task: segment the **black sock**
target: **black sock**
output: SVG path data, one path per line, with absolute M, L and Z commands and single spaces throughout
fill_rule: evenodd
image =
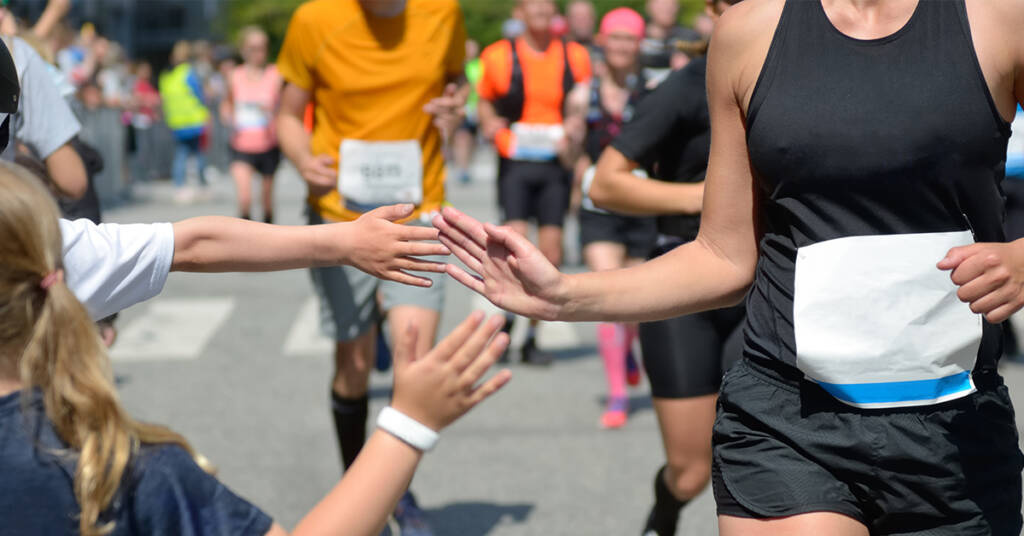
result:
M 335 425 L 336 435 L 341 453 L 343 465 L 346 470 L 352 465 L 366 440 L 366 424 L 368 412 L 368 396 L 352 399 L 345 398 L 332 391 L 331 395 L 332 403 L 332 412 Z
M 671 536 L 675 534 L 680 511 L 688 502 L 677 499 L 668 488 L 664 478 L 665 469 L 664 465 L 656 474 L 654 485 L 655 497 L 655 503 L 648 520 L 646 530 L 653 531 L 660 536 Z
M 273 216 L 273 212 L 269 212 L 264 215 L 264 223 L 271 224 L 272 224 L 274 219 Z
M 251 217 L 249 213 L 248 212 L 244 212 L 239 215 L 240 220 L 241 219 L 247 220 L 251 220 Z

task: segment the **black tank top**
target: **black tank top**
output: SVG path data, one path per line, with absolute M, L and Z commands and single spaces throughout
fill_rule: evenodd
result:
M 601 83 L 599 77 L 592 77 L 589 88 L 589 100 L 586 118 L 587 128 L 583 146 L 592 163 L 596 165 L 601 153 L 620 133 L 624 123 L 630 121 L 633 116 L 635 108 L 638 102 L 646 93 L 644 77 L 638 75 L 631 75 L 627 81 L 627 89 L 631 92 L 620 116 L 610 112 L 602 101 L 600 89 Z
M 794 293 L 798 248 L 844 237 L 938 233 L 972 230 L 977 242 L 1003 242 L 1001 185 L 1009 127 L 996 110 L 976 57 L 963 0 L 921 0 L 907 23 L 899 31 L 878 40 L 856 40 L 834 28 L 819 0 L 787 0 L 750 102 L 747 125 L 748 148 L 759 189 L 759 210 L 762 235 L 754 284 L 747 298 L 746 356 L 798 365 L 794 329 Z M 1000 328 L 983 322 L 974 373 L 993 370 L 1001 352 Z

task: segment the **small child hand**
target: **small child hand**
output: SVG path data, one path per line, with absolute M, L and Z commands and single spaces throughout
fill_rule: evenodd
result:
M 502 370 L 481 385 L 476 384 L 497 360 L 509 343 L 508 335 L 499 331 L 504 322 L 503 317 L 496 315 L 484 321 L 484 313 L 474 312 L 434 348 L 422 356 L 415 356 L 418 334 L 415 326 L 410 326 L 404 342 L 395 352 L 395 377 L 392 407 L 435 431 L 439 431 L 456 420 L 507 383 L 511 376 L 510 370 Z

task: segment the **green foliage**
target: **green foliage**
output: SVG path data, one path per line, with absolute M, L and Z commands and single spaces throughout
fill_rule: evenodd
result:
M 305 0 L 234 0 L 227 2 L 217 23 L 221 30 L 221 34 L 225 36 L 232 45 L 237 44 L 238 32 L 246 26 L 251 24 L 259 26 L 265 30 L 269 36 L 271 57 L 275 57 L 284 38 L 292 13 Z
M 255 24 L 265 29 L 270 37 L 271 53 L 275 57 L 285 34 L 292 13 L 305 0 L 231 0 L 226 3 L 218 24 L 221 34 L 227 37 L 234 44 L 239 30 L 249 24 Z M 502 22 L 509 17 L 517 0 L 458 0 L 462 7 L 469 36 L 485 45 L 500 39 Z M 599 16 L 612 9 L 623 6 L 630 7 L 643 13 L 646 0 L 593 0 Z M 703 8 L 704 0 L 680 0 L 680 19 L 688 25 Z M 557 0 L 560 7 L 564 8 L 568 0 Z

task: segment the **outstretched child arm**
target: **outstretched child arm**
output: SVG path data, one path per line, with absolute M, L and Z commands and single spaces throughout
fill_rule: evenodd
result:
M 394 395 L 391 408 L 436 432 L 446 427 L 503 386 L 510 378 L 510 371 L 503 370 L 478 386 L 480 379 L 497 360 L 508 343 L 508 335 L 498 332 L 504 320 L 498 315 L 485 320 L 482 313 L 474 312 L 432 350 L 421 356 L 415 356 L 416 338 L 414 329 L 406 339 L 406 344 L 396 352 Z M 373 434 L 344 478 L 300 522 L 292 534 L 296 536 L 312 536 L 342 534 L 354 536 L 375 536 L 380 533 L 387 518 L 410 483 L 423 452 L 379 427 Z M 274 525 L 268 536 L 283 536 L 287 534 L 280 526 Z
M 413 205 L 393 205 L 376 209 L 351 222 L 304 226 L 279 226 L 226 217 L 207 216 L 188 219 L 174 224 L 174 254 L 170 271 L 203 272 L 251 272 L 284 270 L 319 266 L 348 265 L 380 278 L 416 286 L 430 286 L 430 279 L 411 275 L 406 271 L 444 272 L 445 264 L 413 258 L 419 256 L 448 255 L 448 248 L 436 242 L 439 233 L 434 229 L 393 223 L 409 216 L 413 210 Z

